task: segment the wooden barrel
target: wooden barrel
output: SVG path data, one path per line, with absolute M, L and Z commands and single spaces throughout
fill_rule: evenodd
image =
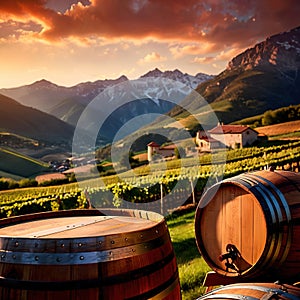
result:
M 221 287 L 214 290 L 197 299 L 197 300 L 216 299 L 220 300 L 224 299 L 249 300 L 269 299 L 284 300 L 300 300 L 300 288 L 291 285 L 271 283 L 245 283 L 243 284 L 234 284 Z
M 300 274 L 300 174 L 286 171 L 258 171 L 237 176 L 223 181 L 211 187 L 202 197 L 197 208 L 195 218 L 195 231 L 198 248 L 209 266 L 217 273 L 225 276 L 245 278 L 257 278 L 261 277 L 270 279 L 299 280 Z
M 20 299 L 24 300 L 35 299 L 85 299 L 181 299 L 177 265 L 167 226 L 163 217 L 158 214 L 139 210 L 111 210 L 92 210 L 74 210 L 34 214 L 0 220 L 0 299 Z

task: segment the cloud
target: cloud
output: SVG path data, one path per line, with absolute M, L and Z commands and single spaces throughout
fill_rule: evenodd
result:
M 228 60 L 230 60 L 237 55 L 242 52 L 242 49 L 236 48 L 230 48 L 220 52 L 214 56 L 197 56 L 191 61 L 194 63 L 205 64 L 209 64 L 215 67 L 216 69 L 217 65 L 216 62 L 230 61 Z
M 195 57 L 192 62 L 196 63 L 205 64 L 211 63 L 211 62 L 215 60 L 215 57 L 209 56 L 211 57 Z
M 231 48 L 224 50 L 219 53 L 218 54 L 215 58 L 217 59 L 215 60 L 230 60 L 237 55 L 241 53 L 243 49 L 237 48 Z
M 229 47 L 240 48 L 248 46 L 270 35 L 281 31 L 288 30 L 299 25 L 300 5 L 299 0 L 251 0 L 245 1 L 235 0 L 227 1 L 205 0 L 166 0 L 162 1 L 152 0 L 95 0 L 81 2 L 67 0 L 66 2 L 70 8 L 65 11 L 54 9 L 55 0 L 50 8 L 45 0 L 10 0 L 0 2 L 0 18 L 7 20 L 13 20 L 21 22 L 32 22 L 43 29 L 36 30 L 37 38 L 43 39 L 53 42 L 70 38 L 74 39 L 85 40 L 96 38 L 113 39 L 131 39 L 139 40 L 147 38 L 151 38 L 168 42 L 191 42 L 212 47 L 216 50 L 223 50 Z M 203 54 L 206 49 L 190 46 L 184 49 L 172 49 L 174 56 L 186 53 Z
M 21 37 L 27 35 L 33 35 L 37 32 L 41 31 L 43 28 L 39 25 L 31 21 L 29 22 L 23 22 L 10 20 L 6 22 L 0 22 L 0 38 L 1 38 L 5 40 L 14 40 L 23 38 Z
M 188 55 L 196 55 L 210 53 L 216 49 L 219 48 L 215 45 L 217 44 L 205 43 L 193 44 L 195 43 L 191 44 L 183 44 L 169 47 L 169 50 L 174 58 L 179 58 Z
M 167 58 L 160 55 L 160 54 L 156 52 L 153 52 L 148 54 L 137 62 L 140 64 L 149 63 L 155 62 L 159 62 L 167 60 L 165 59 Z

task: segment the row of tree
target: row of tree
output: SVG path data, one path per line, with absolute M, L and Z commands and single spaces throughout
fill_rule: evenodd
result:
M 293 105 L 295 106 L 291 106 L 280 108 L 275 110 L 271 110 L 267 111 L 263 114 L 262 120 L 262 124 L 263 126 L 277 124 L 290 121 L 300 120 L 300 105 Z

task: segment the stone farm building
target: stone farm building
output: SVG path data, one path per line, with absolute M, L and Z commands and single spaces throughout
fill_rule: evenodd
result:
M 196 137 L 196 143 L 198 146 L 198 152 L 208 152 L 214 149 L 223 148 L 225 147 L 234 149 L 238 148 L 242 148 L 250 145 L 254 143 L 258 138 L 258 132 L 245 125 L 219 125 L 214 128 L 210 130 L 208 130 L 208 134 L 204 134 L 203 132 L 199 131 Z
M 205 134 L 207 133 L 200 131 L 199 131 L 196 136 L 196 143 L 198 146 L 198 152 L 211 152 L 212 149 L 216 149 L 223 148 L 222 145 L 222 143 L 215 139 Z
M 148 155 L 148 160 L 149 162 L 153 160 L 153 156 L 156 154 L 165 157 L 171 157 L 175 155 L 175 150 L 176 146 L 172 144 L 170 145 L 165 146 L 161 146 L 155 142 L 151 142 L 147 145 Z

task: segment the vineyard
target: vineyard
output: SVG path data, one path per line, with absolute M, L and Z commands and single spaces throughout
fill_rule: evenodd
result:
M 165 198 L 170 202 L 177 200 L 179 205 L 188 202 L 197 201 L 207 184 L 211 184 L 226 178 L 243 173 L 275 166 L 278 169 L 292 170 L 298 172 L 300 159 L 300 140 L 282 145 L 267 147 L 253 147 L 219 152 L 200 156 L 195 163 L 195 158 L 188 158 L 168 162 L 163 167 L 159 163 L 149 166 L 145 166 L 121 174 L 95 179 L 81 181 L 75 183 L 59 186 L 21 189 L 2 191 L 0 195 L 0 217 L 2 218 L 24 214 L 44 211 L 77 208 L 87 208 L 91 204 L 96 207 L 119 207 L 125 203 L 154 203 Z M 168 205 L 175 208 L 174 202 Z M 165 205 L 165 210 L 169 206 Z

